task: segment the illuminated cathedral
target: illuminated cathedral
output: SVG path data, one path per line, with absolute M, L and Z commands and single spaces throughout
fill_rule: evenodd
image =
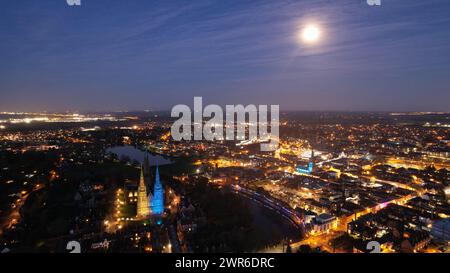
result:
M 137 217 L 140 218 L 145 218 L 149 216 L 151 212 L 150 208 L 150 204 L 152 199 L 152 197 L 151 193 L 147 194 L 147 186 L 145 180 L 144 172 L 144 168 L 142 167 L 141 166 L 140 183 L 139 181 L 138 191 L 137 212 Z
M 153 196 L 151 190 L 151 183 L 152 177 L 149 162 L 147 154 L 144 159 L 144 162 L 141 168 L 140 180 L 138 188 L 137 213 L 137 217 L 141 219 L 145 219 L 152 215 L 155 216 L 161 216 L 164 211 L 164 189 L 162 184 L 160 180 L 159 169 L 158 165 L 156 168 L 156 172 L 154 181 L 153 186 Z

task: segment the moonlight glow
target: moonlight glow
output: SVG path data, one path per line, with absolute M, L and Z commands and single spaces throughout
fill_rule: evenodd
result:
M 321 32 L 320 28 L 314 25 L 308 25 L 302 29 L 301 35 L 302 41 L 306 42 L 307 43 L 314 43 L 320 40 L 321 36 Z

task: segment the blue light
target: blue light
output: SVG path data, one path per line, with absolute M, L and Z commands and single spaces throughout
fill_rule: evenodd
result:
M 154 194 L 152 202 L 152 211 L 154 215 L 159 215 L 163 214 L 164 210 L 164 190 L 160 180 L 159 169 L 157 166 L 156 171 L 154 189 Z
M 309 168 L 305 168 L 303 167 L 299 166 L 296 168 L 297 172 L 305 174 L 311 174 L 312 172 L 312 168 L 308 167 Z
M 314 164 L 314 160 L 313 162 L 314 155 L 313 150 L 311 156 L 311 157 L 307 167 L 299 166 L 296 167 L 296 171 L 299 173 L 306 174 L 311 174 L 313 172 Z

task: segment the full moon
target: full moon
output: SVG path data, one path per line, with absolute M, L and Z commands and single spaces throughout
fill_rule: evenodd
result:
M 309 43 L 314 43 L 320 40 L 321 35 L 321 31 L 319 27 L 315 25 L 308 25 L 304 27 L 301 33 L 301 37 L 304 42 Z

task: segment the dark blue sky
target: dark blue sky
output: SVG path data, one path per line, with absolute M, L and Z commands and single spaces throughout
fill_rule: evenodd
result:
M 176 104 L 185 103 L 192 104 L 193 96 L 204 96 L 204 103 L 280 104 L 281 110 L 370 110 L 393 111 L 450 111 L 450 0 L 382 0 L 382 7 L 369 7 L 364 0 L 298 0 L 294 1 L 198 0 L 82 0 L 81 7 L 69 7 L 64 0 L 0 0 L 0 111 L 123 110 L 166 110 Z M 323 29 L 323 39 L 315 45 L 306 45 L 298 40 L 298 31 L 310 21 Z

